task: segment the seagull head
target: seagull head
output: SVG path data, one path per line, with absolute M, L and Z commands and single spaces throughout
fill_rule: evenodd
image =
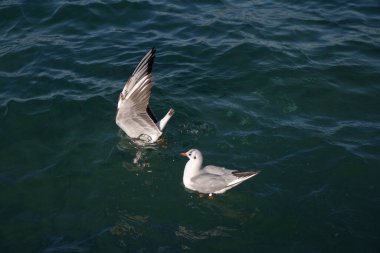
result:
M 202 154 L 199 150 L 195 149 L 190 149 L 189 151 L 182 153 L 180 153 L 181 156 L 185 156 L 189 158 L 190 161 L 197 161 L 202 162 L 203 158 Z

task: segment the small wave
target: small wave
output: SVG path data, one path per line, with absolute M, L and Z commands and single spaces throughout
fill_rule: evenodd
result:
M 236 230 L 232 229 L 221 226 L 218 226 L 214 228 L 204 231 L 198 231 L 192 230 L 183 226 L 179 226 L 175 232 L 176 237 L 182 237 L 186 239 L 193 240 L 203 240 L 214 237 L 231 237 L 230 233 Z
M 51 242 L 52 240 L 52 245 L 49 246 L 45 249 L 42 251 L 47 253 L 54 252 L 88 252 L 92 247 L 92 246 L 98 238 L 102 236 L 110 230 L 109 228 L 105 228 L 93 235 L 81 240 L 72 241 L 68 242 L 65 238 L 64 236 L 58 236 L 52 237 Z
M 139 229 L 143 224 L 147 222 L 149 217 L 147 216 L 136 215 L 132 215 L 128 213 L 123 213 L 120 215 L 120 219 L 116 225 L 112 227 L 110 231 L 112 235 L 123 236 L 127 234 L 133 238 L 135 239 L 139 238 L 143 236 L 143 231 L 139 231 Z

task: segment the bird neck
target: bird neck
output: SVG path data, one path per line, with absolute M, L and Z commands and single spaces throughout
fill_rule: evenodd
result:
M 202 159 L 197 159 L 199 160 L 189 160 L 186 164 L 184 171 L 183 177 L 183 181 L 185 185 L 188 185 L 192 177 L 193 177 L 199 174 L 200 171 L 202 166 Z

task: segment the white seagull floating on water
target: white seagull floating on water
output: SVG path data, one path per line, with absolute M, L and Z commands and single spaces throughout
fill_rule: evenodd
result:
M 221 167 L 210 165 L 206 166 L 202 169 L 203 156 L 199 150 L 195 149 L 191 149 L 185 153 L 180 153 L 180 155 L 185 156 L 189 158 L 189 160 L 186 164 L 184 171 L 183 178 L 183 182 L 186 188 L 201 193 L 205 194 L 209 194 L 209 197 L 212 197 L 212 194 L 218 194 L 223 193 L 228 190 L 238 185 L 244 181 L 250 178 L 259 174 L 259 171 L 240 172 L 235 170 L 231 170 Z
M 142 140 L 143 142 L 150 143 L 156 142 L 162 134 L 165 127 L 169 120 L 174 115 L 174 110 L 171 108 L 165 116 L 159 121 L 155 117 L 149 105 L 149 101 L 151 93 L 152 83 L 152 68 L 154 61 L 156 49 L 152 48 L 143 58 L 138 65 L 125 85 L 119 97 L 118 104 L 118 109 L 116 117 L 116 123 L 130 138 Z

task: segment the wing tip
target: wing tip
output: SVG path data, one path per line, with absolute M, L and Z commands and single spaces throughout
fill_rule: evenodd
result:
M 262 171 L 258 170 L 260 171 L 251 171 L 243 172 L 235 171 L 237 172 L 232 172 L 233 175 L 239 178 L 247 178 L 245 177 L 249 178 L 257 175 Z
M 147 72 L 150 73 L 152 72 L 153 66 L 156 56 L 156 51 L 155 47 L 152 47 L 150 51 L 148 52 L 149 56 L 147 66 L 148 64 Z
M 153 61 L 155 59 L 156 55 L 156 49 L 157 48 L 153 47 L 148 51 L 147 55 L 149 55 L 149 59 Z

